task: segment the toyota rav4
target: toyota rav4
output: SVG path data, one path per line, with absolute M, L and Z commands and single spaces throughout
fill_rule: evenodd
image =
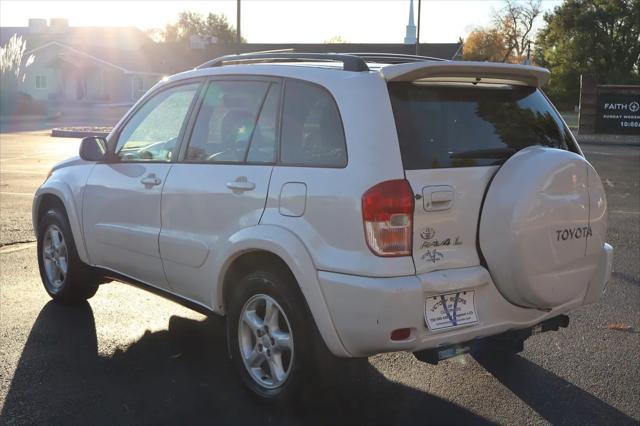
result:
M 164 79 L 140 99 L 105 138 L 89 137 L 81 141 L 79 157 L 57 164 L 37 192 L 33 205 L 33 224 L 37 234 L 39 267 L 44 287 L 53 299 L 71 304 L 93 297 L 99 284 L 116 278 L 158 292 L 196 309 L 226 317 L 228 351 L 246 386 L 264 400 L 285 400 L 311 386 L 307 378 L 343 377 L 336 369 L 378 353 L 405 350 L 430 363 L 480 347 L 514 354 L 532 333 L 566 327 L 568 311 L 599 299 L 611 275 L 613 248 L 605 242 L 607 205 L 602 181 L 541 89 L 550 75 L 547 70 L 533 66 L 449 61 L 403 55 L 264 53 L 221 57 L 192 70 Z

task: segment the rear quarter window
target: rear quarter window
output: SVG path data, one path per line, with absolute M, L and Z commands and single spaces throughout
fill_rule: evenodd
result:
M 505 85 L 448 85 L 409 83 L 389 83 L 389 91 L 397 129 L 404 168 L 409 170 L 420 169 L 499 165 L 516 152 L 529 146 L 539 145 L 567 150 L 571 143 L 568 131 L 547 99 L 537 88 Z
M 282 126 L 280 159 L 282 164 L 293 165 L 323 167 L 345 167 L 347 163 L 347 153 L 344 132 L 338 108 L 331 94 L 325 89 L 317 85 L 295 80 L 287 80 L 285 85 L 284 102 L 282 114 Z

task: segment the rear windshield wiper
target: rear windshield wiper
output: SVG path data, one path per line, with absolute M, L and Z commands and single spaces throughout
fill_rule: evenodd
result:
M 517 150 L 513 148 L 507 147 L 505 148 L 492 148 L 472 150 L 450 153 L 449 157 L 453 159 L 475 159 L 479 158 L 498 159 L 505 159 L 509 157 L 517 152 Z

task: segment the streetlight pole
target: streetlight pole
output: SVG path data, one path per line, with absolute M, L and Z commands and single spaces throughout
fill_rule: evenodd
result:
M 237 14 L 236 31 L 236 35 L 237 51 L 238 55 L 240 53 L 239 49 L 241 41 L 241 0 L 237 0 Z
M 421 12 L 421 0 L 418 0 L 418 9 L 417 30 L 415 51 L 415 55 L 420 55 L 420 51 L 419 47 L 420 41 L 420 32 Z

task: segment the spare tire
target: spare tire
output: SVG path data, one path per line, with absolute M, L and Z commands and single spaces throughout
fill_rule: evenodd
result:
M 482 209 L 479 227 L 479 246 L 494 283 L 505 298 L 518 306 L 545 309 L 552 308 L 583 297 L 602 254 L 606 227 L 606 200 L 601 181 L 596 171 L 582 156 L 563 150 L 533 146 L 520 151 L 507 160 L 498 171 L 489 186 Z

